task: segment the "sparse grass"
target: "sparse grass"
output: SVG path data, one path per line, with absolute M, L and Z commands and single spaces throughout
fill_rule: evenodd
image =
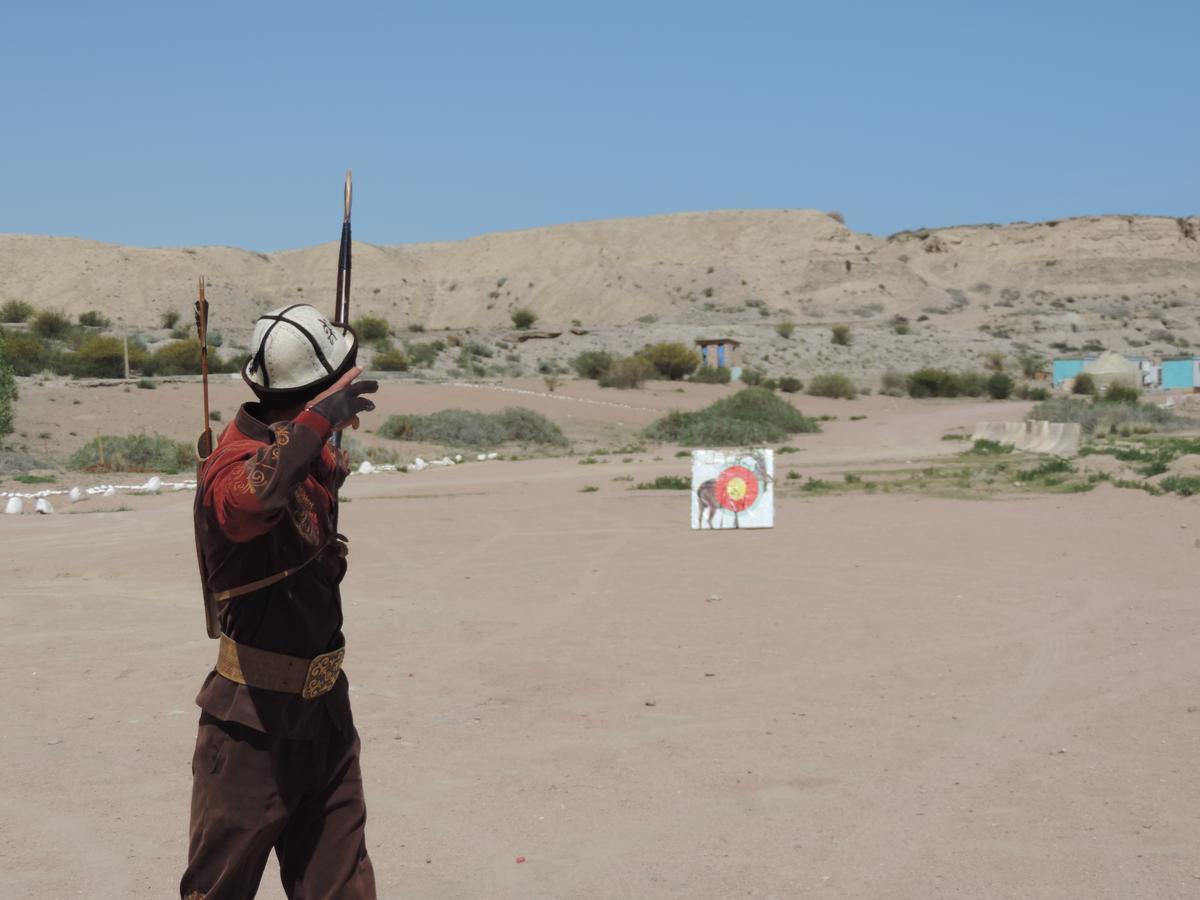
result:
M 1011 445 L 1007 445 L 988 439 L 979 439 L 974 441 L 973 446 L 969 449 L 964 451 L 964 455 L 974 455 L 978 456 L 995 455 L 1002 455 L 1012 453 L 1015 448 Z
M 28 474 L 22 474 L 15 477 L 14 480 L 23 484 L 52 484 L 57 482 L 56 476 L 43 476 Z
M 794 334 L 796 327 L 795 323 L 791 321 L 786 321 L 776 325 L 776 331 L 779 336 L 785 339 L 790 339 Z
M 691 480 L 685 476 L 665 475 L 660 476 L 649 482 L 641 482 L 636 485 L 636 490 L 690 490 L 691 486 Z
M 364 461 L 369 461 L 374 465 L 400 465 L 400 454 L 392 448 L 375 446 L 369 447 L 364 446 L 359 440 L 351 436 L 344 436 L 342 448 L 348 455 L 350 464 L 352 468 L 358 467 Z
M 1194 427 L 1197 423 L 1193 420 L 1177 416 L 1172 412 L 1153 405 L 1134 402 L 1112 402 L 1104 400 L 1091 401 L 1079 398 L 1055 398 L 1036 404 L 1028 415 L 1028 419 L 1067 423 L 1078 422 L 1084 434 L 1095 435 L 1177 430 Z
M 172 474 L 187 470 L 195 464 L 193 447 L 157 434 L 151 435 L 141 434 L 126 436 L 104 435 L 91 440 L 69 457 L 67 464 L 68 469 L 96 472 L 146 472 Z
M 847 347 L 851 346 L 853 339 L 850 327 L 844 324 L 831 326 L 831 340 L 834 345 Z
M 586 485 L 580 489 L 580 493 L 591 493 L 599 491 L 599 487 L 594 485 Z
M 429 415 L 399 415 L 389 417 L 378 430 L 378 436 L 394 439 L 429 443 L 458 448 L 483 449 L 509 443 L 547 447 L 566 447 L 568 443 L 558 426 L 542 415 L 526 408 L 512 407 L 494 415 L 458 409 L 443 410 Z
M 1181 496 L 1190 497 L 1200 492 L 1200 477 L 1194 476 L 1170 475 L 1159 482 L 1158 487 L 1162 492 L 1175 493 Z
M 1135 470 L 1144 477 L 1151 477 L 1168 472 L 1171 464 L 1183 455 L 1200 455 L 1200 438 L 1156 436 L 1132 437 L 1119 441 L 1097 444 L 1088 444 L 1081 448 L 1079 456 L 1107 455 L 1123 462 L 1135 464 Z
M 151 390 L 157 389 L 157 383 L 151 379 L 147 378 L 141 378 L 136 383 L 136 387 L 140 389 Z

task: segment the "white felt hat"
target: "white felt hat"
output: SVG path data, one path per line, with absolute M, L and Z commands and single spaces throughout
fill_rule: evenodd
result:
M 256 392 L 262 394 L 297 391 L 327 386 L 348 369 L 356 356 L 357 339 L 352 329 L 345 325 L 335 325 L 309 304 L 297 304 L 277 309 L 260 317 L 256 322 L 251 345 L 251 356 L 243 369 L 243 377 Z

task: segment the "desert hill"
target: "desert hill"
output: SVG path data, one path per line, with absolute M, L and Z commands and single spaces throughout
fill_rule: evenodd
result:
M 353 310 L 386 317 L 400 333 L 409 327 L 511 331 L 510 312 L 521 305 L 535 309 L 543 324 L 591 329 L 589 339 L 537 350 L 554 357 L 597 343 L 621 350 L 624 344 L 728 332 L 747 341 L 747 361 L 767 366 L 836 367 L 859 372 L 939 361 L 965 360 L 987 349 L 1011 350 L 1015 342 L 1048 352 L 1103 346 L 1151 355 L 1176 353 L 1200 339 L 1194 302 L 1200 289 L 1200 218 L 1101 216 L 1035 223 L 964 226 L 906 232 L 883 238 L 853 231 L 830 214 L 801 210 L 757 210 L 678 214 L 573 224 L 487 235 L 456 242 L 386 246 L 355 242 Z M 162 311 L 189 309 L 198 273 L 207 276 L 214 324 L 236 345 L 248 337 L 248 324 L 258 312 L 293 300 L 331 307 L 336 263 L 336 243 L 268 254 L 218 247 L 143 249 L 68 238 L 0 234 L 0 303 L 14 298 L 74 314 L 97 308 L 123 328 L 153 332 Z M 828 348 L 828 325 L 853 322 L 856 340 L 853 348 Z M 797 336 L 788 342 L 774 333 L 775 324 L 795 321 Z M 895 316 L 910 319 L 910 334 L 894 334 Z

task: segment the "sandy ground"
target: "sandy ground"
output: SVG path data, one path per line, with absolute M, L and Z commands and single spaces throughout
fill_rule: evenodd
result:
M 570 458 L 490 463 L 349 480 L 342 520 L 354 548 L 345 592 L 350 675 L 370 809 L 368 838 L 383 898 L 1195 897 L 1200 891 L 1197 656 L 1200 615 L 1186 586 L 1196 566 L 1200 505 L 1103 487 L 1090 494 L 981 502 L 857 495 L 781 499 L 774 531 L 691 533 L 685 492 L 636 492 L 612 478 L 683 472 L 687 462 L 655 449 L 590 467 Z M 128 499 L 130 512 L 0 518 L 3 765 L 8 776 L 0 809 L 0 897 L 162 898 L 172 895 L 184 862 L 195 693 L 216 652 L 203 633 L 190 532 L 190 495 Z M 1020 417 L 1021 404 L 919 404 L 876 397 L 850 404 L 804 399 L 804 409 L 840 415 L 780 463 L 801 468 L 954 452 L 940 434 L 983 417 Z M 706 395 L 665 390 L 613 396 L 643 409 L 534 398 L 584 437 L 609 438 L 676 403 L 700 405 Z M 410 386 L 384 398 L 384 409 L 508 404 L 500 391 Z M 191 426 L 166 387 L 133 394 L 151 420 Z M 281 897 L 272 862 L 260 897 Z M 79 412 L 65 392 L 52 407 Z M 108 414 L 128 402 L 117 387 Z

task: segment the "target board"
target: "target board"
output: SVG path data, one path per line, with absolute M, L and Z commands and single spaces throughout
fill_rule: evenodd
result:
M 774 465 L 772 449 L 746 449 L 742 450 L 694 450 L 692 455 L 691 527 L 695 530 L 714 529 L 767 528 L 774 526 Z

